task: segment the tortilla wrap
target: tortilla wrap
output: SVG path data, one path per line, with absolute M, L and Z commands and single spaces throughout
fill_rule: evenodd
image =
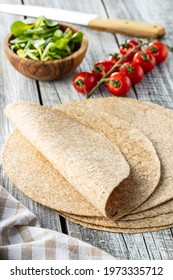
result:
M 160 106 L 146 102 L 128 98 L 124 98 L 108 97 L 109 98 L 104 98 L 85 100 L 81 102 L 78 101 L 76 102 L 59 105 L 58 104 L 56 108 L 62 107 L 62 110 L 70 113 L 76 110 L 92 110 L 98 112 L 102 111 L 107 113 L 111 116 L 116 116 L 124 120 L 126 120 L 132 125 L 136 127 L 144 133 L 152 142 L 155 148 L 161 162 L 161 178 L 159 184 L 153 193 L 146 202 L 132 212 L 133 213 L 140 213 L 140 217 L 140 218 L 145 217 L 145 211 L 150 215 L 147 209 L 152 209 L 154 207 L 162 204 L 173 199 L 173 187 L 172 189 L 173 176 L 172 172 L 173 168 L 173 122 L 171 117 L 168 117 L 168 115 L 172 115 L 170 110 Z M 129 219 L 138 219 L 139 217 L 137 214 L 131 215 L 132 214 L 125 216 L 127 217 L 123 219 L 131 220 Z M 172 210 L 170 209 L 165 210 L 170 212 Z
M 90 224 L 94 224 L 100 226 L 116 228 L 127 229 L 150 228 L 159 227 L 171 224 L 172 226 L 173 222 L 173 211 L 172 213 L 168 213 L 157 216 L 140 219 L 127 221 L 120 219 L 116 221 L 111 220 L 104 217 L 93 217 L 81 216 L 70 214 L 69 214 L 65 212 L 59 214 L 64 215 L 70 219 L 70 218 L 74 219 L 79 222 L 89 223 Z
M 65 180 L 66 183 L 60 181 L 60 186 L 67 195 L 72 192 L 72 197 L 70 206 L 71 210 L 67 207 L 69 197 L 60 204 L 58 210 L 56 207 L 56 202 L 54 199 L 54 205 L 48 206 L 59 211 L 65 217 L 74 222 L 87 227 L 114 232 L 132 233 L 141 232 L 156 231 L 167 228 L 172 227 L 172 207 L 173 203 L 171 193 L 169 193 L 171 198 L 165 202 L 165 197 L 162 198 L 164 203 L 140 212 L 139 213 L 129 214 L 117 221 L 107 219 L 102 215 L 82 196 Z M 171 119 L 173 115 L 171 110 L 165 108 L 160 106 L 142 101 L 137 101 L 133 99 L 117 98 L 103 98 L 105 104 L 102 103 L 103 101 L 99 99 L 94 100 L 81 101 L 82 105 L 78 102 L 69 103 L 69 104 L 58 105 L 55 110 L 64 110 L 71 120 L 74 116 L 79 122 L 83 123 L 87 116 L 89 116 L 85 125 L 102 132 L 115 144 L 112 129 L 114 130 L 115 122 L 115 113 L 120 117 L 124 116 L 125 121 L 125 113 L 120 114 L 120 107 L 123 106 L 126 113 L 127 121 L 130 121 L 129 130 L 124 138 L 125 139 L 131 129 L 137 130 L 142 134 L 139 130 L 139 124 L 140 120 L 137 121 L 138 125 L 138 129 L 135 128 L 134 117 L 132 111 L 136 111 L 136 116 L 141 119 L 141 126 L 140 130 L 146 134 L 142 129 L 142 123 L 148 121 L 149 127 L 151 123 L 151 116 L 159 116 L 159 121 L 163 115 L 164 122 L 169 119 L 168 123 L 165 123 L 166 130 L 171 129 L 169 134 L 167 136 L 168 144 L 169 144 L 171 133 L 173 132 L 172 128 L 173 123 Z M 10 173 L 9 176 L 12 180 L 12 173 L 11 168 L 16 161 L 15 159 L 10 168 L 10 149 L 13 154 L 12 158 L 16 156 L 17 162 L 20 157 L 16 155 L 19 151 L 14 152 L 14 148 L 21 140 L 23 138 L 27 144 L 22 153 L 28 148 L 28 143 L 36 151 L 37 157 L 34 153 L 34 162 L 36 157 L 40 163 L 40 158 L 51 166 L 56 174 L 54 178 L 57 177 L 57 170 L 35 149 L 31 143 L 22 136 L 20 132 L 16 130 L 7 142 L 4 151 L 3 160 L 6 171 Z M 153 137 L 151 126 L 147 135 L 149 139 L 154 139 L 153 143 L 160 160 L 160 153 L 161 155 L 161 181 L 151 196 L 154 196 L 160 184 L 164 184 L 165 174 L 165 163 L 163 160 L 166 158 L 161 153 L 161 147 L 158 154 L 159 140 L 162 137 Z M 21 177 L 24 181 L 21 180 L 21 185 L 25 184 L 25 190 L 28 192 L 25 174 L 29 177 L 33 170 L 26 172 L 27 164 L 27 156 L 25 160 L 25 166 L 22 162 L 23 156 L 22 154 L 19 162 L 23 165 Z M 46 198 L 41 197 L 42 202 L 46 202 L 47 194 L 50 198 L 49 190 L 51 190 L 49 184 L 47 190 L 43 184 L 42 189 L 46 190 Z M 52 186 L 53 197 L 58 199 L 59 187 L 57 192 L 56 187 Z M 14 176 L 17 181 L 16 184 L 18 186 L 20 180 L 18 174 L 21 168 L 19 167 Z M 141 118 L 141 113 L 139 111 L 144 109 L 143 116 L 147 115 L 147 118 Z M 33 196 L 34 197 L 40 191 L 40 187 L 38 183 L 37 190 Z M 86 210 L 83 208 L 78 211 L 84 201 L 85 203 Z M 119 148 L 129 164 L 129 162 L 122 150 L 116 143 Z M 128 107 L 130 105 L 134 108 L 129 109 L 130 113 L 128 116 Z M 140 137 L 135 139 L 138 147 L 138 144 Z M 131 175 L 130 176 L 119 185 L 121 185 L 129 179 Z M 166 200 L 170 196 L 166 192 Z M 128 105 L 124 105 L 124 100 L 127 101 Z M 122 135 L 119 130 L 117 137 Z M 170 149 L 172 144 L 165 146 Z M 73 201 L 77 197 L 75 201 L 76 206 L 73 205 Z M 155 130 L 155 125 L 154 130 L 159 134 L 159 129 Z M 38 176 L 38 169 L 34 176 Z M 150 197 L 141 207 L 151 199 Z M 119 124 L 124 122 L 120 119 L 119 120 Z M 52 178 L 52 169 L 49 174 Z M 116 106 L 118 107 L 117 111 L 114 112 Z M 34 191 L 31 184 L 31 192 Z M 59 198 L 63 197 L 63 191 Z M 81 119 L 81 114 L 85 114 L 82 117 L 82 122 Z M 135 133 L 133 131 L 132 136 L 134 137 Z M 168 166 L 171 163 L 168 159 Z M 100 126 L 98 121 L 102 121 Z M 105 130 L 109 127 L 109 132 Z M 118 102 L 119 105 L 113 105 Z M 88 114 L 92 113 L 92 117 Z M 31 163 L 32 169 L 34 165 Z M 45 170 L 42 164 L 44 172 L 45 174 Z M 140 208 L 139 206 L 134 212 Z M 165 194 L 161 193 L 163 197 Z M 120 127 L 123 131 L 121 124 Z M 64 179 L 60 174 L 63 181 Z M 106 111 L 104 108 L 106 105 Z M 65 189 L 67 184 L 67 190 Z
M 119 233 L 135 234 L 136 233 L 154 232 L 160 231 L 166 229 L 173 227 L 173 224 L 170 224 L 156 227 L 152 227 L 136 228 L 121 228 L 117 227 L 117 228 L 112 227 L 100 226 L 95 224 L 79 221 L 73 218 L 68 216 L 69 215 L 62 214 L 63 217 L 74 223 L 76 223 L 84 227 L 88 228 L 93 229 L 110 232 Z
M 121 191 L 119 194 L 118 198 L 112 195 L 109 199 L 109 205 L 113 204 L 115 200 L 119 200 L 119 207 L 120 211 L 117 213 L 116 218 L 122 216 L 142 203 L 153 191 L 157 185 L 160 177 L 160 163 L 152 143 L 138 130 L 131 126 L 126 122 L 118 119 L 115 117 L 110 119 L 107 113 L 92 119 L 84 115 L 83 124 L 93 123 L 90 127 L 101 131 L 116 144 L 118 144 L 128 163 L 130 165 L 131 173 L 129 177 L 121 183 Z M 84 205 L 83 201 L 79 202 L 79 193 L 75 200 L 84 207 L 76 205 L 70 208 L 68 198 L 62 191 L 62 177 L 59 184 L 55 179 L 56 184 L 53 184 L 52 179 L 45 179 L 45 172 L 39 176 L 40 180 L 39 183 L 37 178 L 39 162 L 35 162 L 38 160 L 31 159 L 31 156 L 34 151 L 34 147 L 29 147 L 29 143 L 26 143 L 26 139 L 20 140 L 19 131 L 17 134 L 13 133 L 7 147 L 4 152 L 4 165 L 6 170 L 8 165 L 15 164 L 8 161 L 9 156 L 13 157 L 18 164 L 14 167 L 20 166 L 20 175 L 17 169 L 15 176 L 13 175 L 14 180 L 10 173 L 13 168 L 9 166 L 7 173 L 16 185 L 27 195 L 33 199 L 34 197 L 39 202 L 58 211 L 63 211 L 79 215 L 83 215 L 83 211 L 86 215 L 86 210 L 88 216 L 100 216 L 96 211 L 93 215 L 94 210 L 89 211 L 90 205 L 86 208 L 86 202 Z M 60 185 L 59 197 L 61 193 L 63 198 L 59 199 L 53 195 L 53 201 L 51 195 L 43 193 L 38 195 L 35 185 L 40 185 L 41 189 L 48 190 L 47 185 L 49 185 L 50 193 L 54 193 L 56 188 Z M 25 154 L 26 161 L 23 162 L 21 155 L 27 151 L 29 154 L 29 158 L 30 168 L 27 168 L 27 158 Z M 30 174 L 37 180 L 30 180 L 30 187 L 26 188 L 27 181 Z M 9 145 L 13 146 L 22 141 L 22 145 L 15 148 L 9 148 Z M 47 170 L 49 167 L 43 167 L 43 162 L 41 170 Z M 68 197 L 70 195 L 69 184 L 67 188 Z M 64 201 L 64 205 L 59 205 L 59 201 Z M 44 197 L 48 197 L 50 198 L 46 203 Z M 88 115 L 92 116 L 91 112 L 87 112 Z M 35 176 L 34 175 L 34 170 L 37 170 Z M 46 182 L 46 187 L 44 187 L 44 182 Z M 79 209 L 77 214 L 75 209 Z M 63 185 L 67 184 L 64 180 Z M 10 155 L 8 154 L 8 150 L 10 150 Z M 21 163 L 23 165 L 21 171 Z M 28 147 L 25 147 L 25 142 Z M 35 154 L 38 154 L 36 149 Z M 55 202 L 57 199 L 57 206 Z M 62 176 L 57 174 L 58 177 Z
M 103 112 L 86 108 L 78 108 L 78 106 L 74 108 L 73 103 L 62 105 L 56 107 L 66 112 L 70 117 L 74 118 L 82 124 L 93 129 L 93 130 L 102 132 L 117 145 L 126 159 L 130 167 L 130 176 L 125 180 L 121 184 L 121 194 L 118 198 L 121 202 L 121 215 L 128 213 L 126 208 L 123 214 L 122 210 L 123 206 L 127 205 L 128 209 L 132 209 L 136 208 L 144 202 L 151 194 L 157 186 L 160 178 L 160 162 L 158 158 L 154 148 L 151 142 L 143 133 L 127 122 Z M 111 197 L 112 203 L 116 198 Z M 118 219 L 123 216 L 117 215 Z
M 102 133 L 93 131 L 93 130 L 82 125 L 78 122 L 72 119 L 61 112 L 55 112 L 50 108 L 31 103 L 23 102 L 20 102 L 7 106 L 4 113 L 13 121 L 24 137 L 30 141 L 36 148 L 73 187 L 79 192 L 105 217 L 112 217 L 116 216 L 117 211 L 121 202 L 118 200 L 114 201 L 114 204 L 110 203 L 112 195 L 118 197 L 121 192 L 121 182 L 128 177 L 130 171 L 129 166 L 124 157 L 116 145 Z
M 15 186 L 28 197 L 41 204 L 58 211 L 63 211 L 67 212 L 71 214 L 81 215 L 85 215 L 85 214 L 93 216 L 101 216 L 100 212 L 98 211 L 78 192 L 65 179 L 52 165 L 49 161 L 45 159 L 39 151 L 16 129 L 10 136 L 7 141 L 4 147 L 2 156 L 2 160 L 5 171 L 8 176 Z

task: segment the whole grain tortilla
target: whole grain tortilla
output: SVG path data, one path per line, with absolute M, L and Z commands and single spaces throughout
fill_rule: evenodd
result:
M 160 177 L 160 163 L 152 143 L 138 130 L 131 126 L 127 122 L 117 119 L 116 117 L 110 118 L 108 114 L 100 114 L 100 116 L 90 118 L 84 115 L 83 124 L 89 125 L 91 123 L 91 128 L 104 132 L 114 143 L 118 145 L 124 155 L 130 166 L 131 172 L 130 176 L 120 184 L 121 192 L 116 193 L 116 197 L 111 196 L 109 200 L 109 204 L 113 204 L 117 199 L 119 202 L 119 207 L 120 211 L 117 213 L 116 218 L 122 216 L 142 203 L 153 191 L 157 185 Z M 42 174 L 38 173 L 39 162 L 31 155 L 34 153 L 36 154 L 37 150 L 34 152 L 34 147 L 31 147 L 22 136 L 15 132 L 11 137 L 10 141 L 6 145 L 3 155 L 5 169 L 12 181 L 28 196 L 47 206 L 57 210 L 80 215 L 97 216 L 101 216 L 96 211 L 94 214 L 94 209 L 89 210 L 91 206 L 86 207 L 86 203 L 82 205 L 83 201 L 80 201 L 79 193 L 75 200 L 74 198 L 74 194 L 71 201 L 77 201 L 77 205 L 70 207 L 69 205 L 68 197 L 72 191 L 68 183 L 62 181 L 62 176 L 57 174 L 59 182 L 55 180 L 56 184 L 53 184 L 50 174 L 50 180 L 43 177 L 47 176 L 47 173 Z M 11 156 L 17 163 L 16 168 L 20 165 L 20 173 L 18 176 L 18 170 L 16 171 L 15 176 L 10 174 L 12 169 L 12 162 L 9 162 L 8 157 Z M 26 150 L 29 154 L 29 166 L 27 169 L 27 162 L 22 160 L 22 155 Z M 60 204 L 57 196 L 54 195 L 52 200 L 51 193 L 55 193 L 59 185 L 60 186 L 59 199 L 62 203 Z M 61 184 L 67 186 L 67 196 L 63 194 Z M 30 181 L 28 188 L 24 187 L 27 183 L 27 181 L 31 173 L 33 178 Z M 40 189 L 44 190 L 41 195 L 35 187 L 35 185 L 40 185 Z M 43 167 L 43 161 L 41 170 L 47 170 L 49 167 Z M 15 149 L 15 145 L 22 141 L 22 143 Z M 8 154 L 8 150 L 13 150 L 12 153 Z M 91 112 L 87 112 L 88 115 L 92 116 Z M 38 174 L 41 179 L 38 183 Z M 45 197 L 49 197 L 46 203 Z M 44 182 L 46 182 L 46 187 L 44 187 Z M 49 196 L 48 189 L 50 189 L 50 194 Z M 13 148 L 9 148 L 10 144 Z M 56 171 L 52 171 L 53 175 Z M 25 156 L 26 161 L 28 157 Z M 80 114 L 81 117 L 84 114 Z M 77 209 L 79 209 L 77 214 Z
M 18 130 L 15 130 L 7 142 L 4 148 L 3 159 L 4 165 L 8 167 L 7 173 L 12 181 L 22 191 L 30 194 L 29 196 L 34 200 L 48 206 L 59 211 L 64 211 L 63 216 L 76 223 L 92 228 L 114 232 L 134 233 L 138 232 L 153 231 L 171 227 L 169 225 L 155 228 L 151 227 L 147 227 L 148 223 L 148 219 L 143 219 L 144 221 L 145 228 L 139 229 L 138 226 L 134 229 L 134 222 L 128 223 L 128 228 L 121 228 L 118 223 L 117 227 L 113 226 L 109 227 L 107 225 L 114 222 L 106 220 L 100 226 L 98 220 L 102 221 L 105 218 L 93 217 L 85 217 L 86 213 L 91 213 L 92 216 L 96 215 L 96 211 L 93 206 L 86 202 L 84 198 L 72 187 L 65 180 L 39 152 L 35 149 L 33 145 L 24 138 Z M 35 154 L 34 160 L 35 164 L 33 164 L 33 154 Z M 70 213 L 64 213 L 67 209 Z M 159 226 L 161 222 L 157 220 Z M 80 213 L 82 216 L 76 216 Z M 73 211 L 76 215 L 72 215 Z M 170 218 L 173 217 L 172 212 Z M 165 223 L 167 221 L 164 216 Z M 149 220 L 151 224 L 151 217 Z M 158 218 L 162 220 L 162 217 Z M 95 224 L 92 224 L 93 220 Z M 10 174 L 8 174 L 9 170 Z
M 130 167 L 130 176 L 125 180 L 121 184 L 121 192 L 119 197 L 111 197 L 112 201 L 111 203 L 114 203 L 114 200 L 119 200 L 121 203 L 120 207 L 121 211 L 121 216 L 117 213 L 116 217 L 121 218 L 127 211 L 127 210 L 136 208 L 144 202 L 151 194 L 157 186 L 160 178 L 160 162 L 158 158 L 154 148 L 151 142 L 143 133 L 127 122 L 103 112 L 94 109 L 78 108 L 78 106 L 72 106 L 73 102 L 68 104 L 62 105 L 56 107 L 66 112 L 70 117 L 74 118 L 82 124 L 95 130 L 96 131 L 101 131 L 117 145 L 126 159 Z M 129 208 L 126 210 L 126 206 Z
M 173 199 L 173 187 L 172 189 L 173 176 L 172 172 L 173 168 L 173 123 L 172 118 L 168 118 L 167 115 L 171 115 L 170 110 L 166 109 L 159 109 L 159 105 L 152 105 L 147 102 L 137 100 L 128 98 L 121 98 L 110 97 L 106 98 L 94 99 L 87 100 L 70 103 L 70 105 L 66 104 L 58 105 L 57 108 L 62 107 L 62 110 L 72 113 L 75 110 L 80 110 L 80 108 L 83 110 L 92 110 L 98 112 L 102 111 L 107 113 L 111 116 L 116 116 L 124 120 L 126 120 L 132 125 L 133 125 L 143 132 L 152 142 L 155 148 L 161 162 L 161 170 L 162 168 L 161 178 L 158 186 L 148 200 L 139 207 L 132 212 L 132 214 L 127 215 L 124 219 L 128 220 L 132 219 L 145 218 L 147 213 L 148 217 L 150 213 L 148 209 L 153 209 L 155 211 L 153 207 L 160 205 Z M 168 207 L 165 212 L 169 212 L 172 210 Z M 155 210 L 159 212 L 163 210 L 159 209 Z M 171 201 L 168 206 L 172 205 Z M 139 213 L 140 217 L 136 214 Z M 168 113 L 164 113 L 165 110 Z
M 111 196 L 118 196 L 121 191 L 121 182 L 129 176 L 129 166 L 124 157 L 116 145 L 102 133 L 93 130 L 82 125 L 65 114 L 61 112 L 56 111 L 56 113 L 50 108 L 31 103 L 24 102 L 20 102 L 7 106 L 4 113 L 10 118 L 25 138 L 29 140 L 44 157 L 53 165 L 55 169 L 59 171 L 65 179 L 93 205 L 105 217 L 115 217 L 120 204 L 119 200 L 114 201 L 114 204 L 111 203 Z
M 93 229 L 110 232 L 119 233 L 124 233 L 131 234 L 140 233 L 151 232 L 155 232 L 170 228 L 173 226 L 173 224 L 167 224 L 160 226 L 153 227 L 135 228 L 127 228 L 113 227 L 101 226 L 87 222 L 84 222 L 80 220 L 77 220 L 63 213 L 64 214 L 61 214 L 63 217 L 74 223 L 76 223 L 84 227 L 88 228 Z
M 63 211 L 65 212 L 61 214 L 72 221 L 87 227 L 114 232 L 134 233 L 139 232 L 157 231 L 163 229 L 168 228 L 172 226 L 172 215 L 171 208 L 167 207 L 173 205 L 171 200 L 164 203 L 160 205 L 140 213 L 136 214 L 131 214 L 124 217 L 117 222 L 110 221 L 98 215 L 97 214 L 95 218 L 94 207 L 93 209 L 93 213 L 91 213 L 91 216 L 86 217 L 87 212 L 84 210 L 80 217 L 79 210 L 78 212 L 76 206 L 76 213 L 70 212 Z M 142 107 L 138 110 L 142 110 L 143 105 L 146 112 L 151 109 L 157 111 L 157 114 L 161 114 L 165 115 L 170 116 L 170 122 L 172 121 L 171 116 L 170 110 L 161 107 L 157 105 L 153 105 L 149 103 L 149 105 L 145 102 L 138 101 L 134 100 L 131 100 L 131 105 L 132 107 L 135 103 L 142 104 Z M 82 106 L 82 111 L 84 107 L 87 113 L 91 112 L 93 109 L 93 105 L 87 109 L 88 105 Z M 72 105 L 73 110 L 81 110 L 79 105 L 76 106 L 76 101 L 74 106 L 73 102 Z M 157 216 L 158 213 L 161 214 L 163 209 L 164 213 L 168 213 L 169 214 Z M 95 104 L 94 109 L 96 112 L 98 111 L 96 103 Z M 111 223 L 117 224 L 113 226 L 107 226 Z M 83 104 L 86 102 L 94 102 L 89 100 L 90 101 L 82 101 Z M 96 102 L 100 102 L 100 98 L 94 101 Z M 68 106 L 66 103 L 60 106 Z M 67 114 L 71 114 L 71 107 L 70 110 Z M 107 104 L 107 99 L 111 98 L 104 98 Z M 149 216 L 149 219 L 144 218 Z M 130 220 L 135 219 L 134 222 Z M 113 109 L 111 114 L 113 115 Z M 9 159 L 7 156 L 7 162 Z M 106 111 L 102 109 L 103 112 Z M 129 121 L 129 116 L 127 120 Z M 8 150 L 9 154 L 10 156 L 10 152 Z M 138 111 L 136 112 L 138 115 Z M 111 112 L 107 112 L 108 114 Z M 112 101 L 109 102 L 112 103 Z M 103 113 L 100 114 L 103 115 Z
M 83 215 L 100 216 L 102 215 L 78 192 L 65 179 L 52 165 L 49 161 L 45 159 L 39 151 L 16 129 L 10 136 L 6 142 L 3 149 L 2 160 L 5 171 L 8 176 L 15 186 L 28 197 L 41 204 L 58 211 L 64 211 L 70 214 Z
M 104 217 L 93 217 L 81 216 L 70 214 L 69 214 L 65 212 L 59 214 L 63 215 L 67 216 L 66 217 L 74 219 L 77 221 L 92 224 L 94 224 L 98 226 L 104 226 L 111 228 L 131 229 L 146 228 L 150 228 L 159 227 L 171 224 L 173 224 L 173 212 L 171 213 L 162 214 L 158 216 L 144 218 L 131 221 L 132 220 L 126 221 L 120 219 L 116 221 L 111 220 Z

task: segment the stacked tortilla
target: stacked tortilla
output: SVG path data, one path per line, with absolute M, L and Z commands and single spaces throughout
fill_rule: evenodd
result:
M 11 135 L 5 145 L 3 153 L 3 163 L 5 171 L 14 184 L 18 188 L 26 195 L 36 201 L 57 211 L 63 216 L 72 221 L 87 227 L 114 232 L 134 233 L 160 230 L 171 227 L 173 222 L 173 112 L 161 106 L 133 99 L 109 97 L 109 98 L 92 99 L 63 104 L 50 108 L 31 103 L 21 102 L 9 105 L 4 112 L 16 126 L 16 130 Z

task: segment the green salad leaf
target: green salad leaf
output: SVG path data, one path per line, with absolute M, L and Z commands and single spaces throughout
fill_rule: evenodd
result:
M 78 43 L 82 41 L 83 37 L 83 33 L 81 32 L 76 32 L 78 33 L 74 33 L 71 37 L 70 40 L 75 43 Z
M 31 29 L 32 25 L 28 25 L 21 21 L 15 21 L 11 26 L 11 31 L 14 36 L 17 36 L 15 37 L 22 35 L 20 34 L 24 34 L 22 33 L 28 29 Z
M 15 21 L 11 26 L 11 31 L 14 37 L 9 43 L 10 48 L 18 55 L 23 58 L 28 58 L 36 60 L 41 60 L 45 61 L 49 60 L 60 59 L 65 57 L 75 52 L 79 47 L 83 39 L 83 32 L 78 32 L 74 33 L 69 27 L 65 30 L 61 29 L 58 23 L 44 17 L 45 16 L 39 16 L 33 23 L 32 19 L 26 19 L 23 21 Z

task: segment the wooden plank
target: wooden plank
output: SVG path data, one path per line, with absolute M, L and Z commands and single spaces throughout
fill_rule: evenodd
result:
M 171 230 L 167 229 L 169 230 L 160 231 L 160 232 L 147 233 L 143 234 L 143 238 L 144 238 L 149 255 L 151 259 L 172 259 L 173 249 L 172 243 L 172 239 Z
M 13 102 L 20 101 L 30 101 L 34 102 L 39 103 L 38 91 L 37 90 L 36 82 L 29 79 L 23 76 L 13 68 L 7 59 L 3 50 L 0 53 L 0 110 L 0 126 L 1 130 L 0 137 L 0 151 L 2 151 L 3 144 L 8 137 L 11 132 L 12 132 L 13 128 L 4 115 L 3 111 L 6 106 L 7 105 Z M 27 198 L 10 183 L 8 179 L 4 173 L 1 162 L 0 167 L 0 183 L 15 197 L 28 207 L 31 211 L 37 215 L 40 221 L 42 226 L 61 231 L 61 228 L 58 216 L 57 214 L 55 219 L 55 214 L 52 210 L 42 206 Z M 2 28 L 0 34 L 0 45 L 3 46 L 3 41 L 5 37 L 9 32 L 12 22 L 22 17 L 11 15 L 4 14 L 0 14 L 0 20 Z M 14 1 L 7 0 L 6 3 L 14 3 Z M 15 4 L 20 4 L 22 1 L 15 1 Z M 0 3 L 5 3 L 1 0 Z

